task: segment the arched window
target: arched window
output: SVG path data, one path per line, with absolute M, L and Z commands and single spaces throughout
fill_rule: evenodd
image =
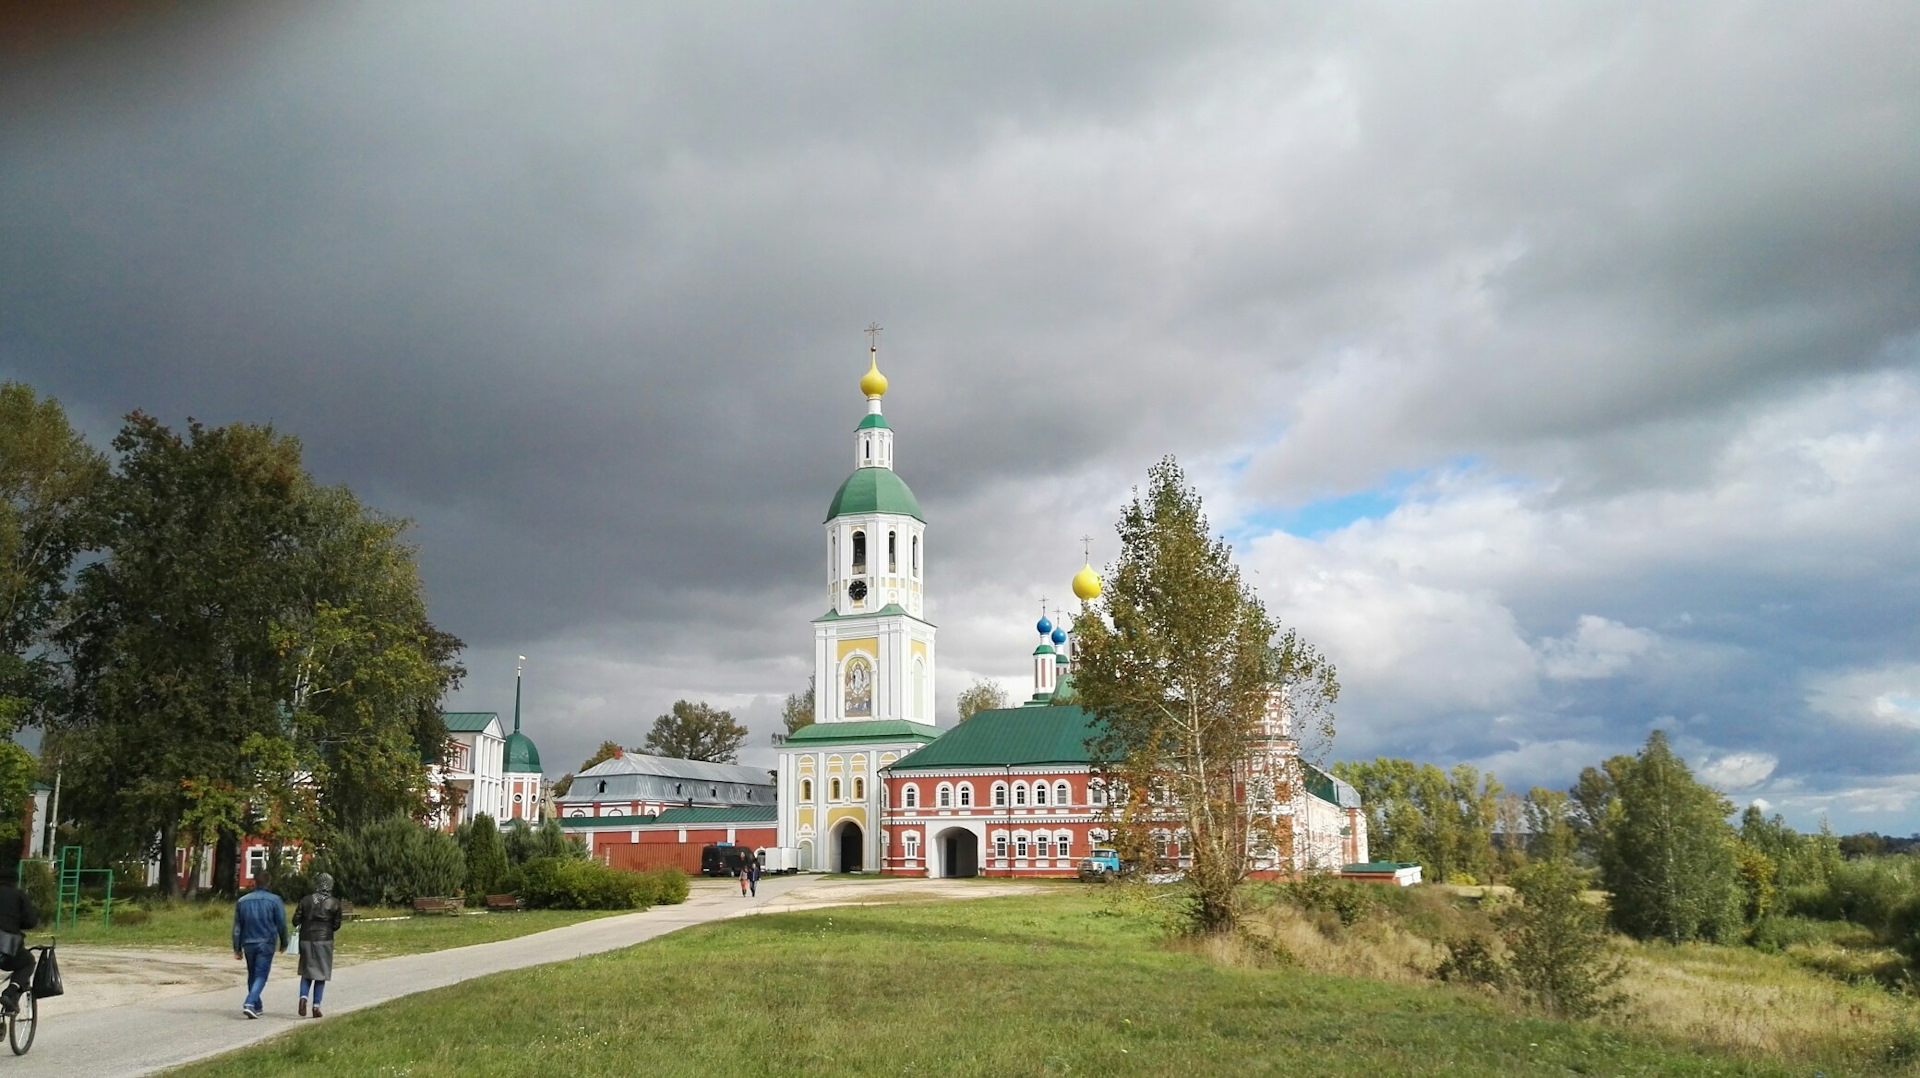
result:
M 994 837 L 994 857 L 1004 860 L 1007 856 L 1008 850 L 1008 839 L 1005 833 L 997 833 Z
M 851 572 L 856 575 L 863 575 L 866 571 L 866 538 L 863 530 L 855 530 L 852 534 L 852 565 Z
M 942 782 L 937 789 L 937 805 L 941 808 L 948 808 L 952 806 L 952 787 Z
M 897 533 L 889 531 L 887 540 L 888 548 L 888 573 L 897 575 Z
M 1045 858 L 1051 856 L 1050 850 L 1051 836 L 1043 832 L 1035 836 L 1036 848 L 1036 857 Z
M 1055 805 L 1068 805 L 1072 804 L 1070 785 L 1066 781 L 1056 782 L 1055 793 Z
M 1105 805 L 1106 801 L 1106 787 L 1104 781 L 1096 778 L 1089 781 L 1088 791 L 1090 804 L 1098 806 Z
M 917 808 L 917 787 L 913 785 L 907 785 L 903 790 L 903 807 L 910 809 Z
M 865 800 L 864 783 L 864 778 L 856 776 L 853 780 L 853 796 L 855 800 Z
M 1005 782 L 996 782 L 992 788 L 992 804 L 996 807 L 1003 807 L 1007 806 L 1008 788 Z
M 1048 804 L 1048 785 L 1044 782 L 1036 782 L 1033 787 L 1033 803 L 1037 806 Z
M 871 460 L 872 454 L 872 440 L 870 436 L 862 440 L 864 443 L 864 455 L 867 460 Z
M 606 781 L 601 779 L 598 783 L 597 793 L 602 794 L 606 793 Z
M 920 540 L 918 536 L 912 538 L 911 547 L 911 565 L 912 575 L 917 579 L 920 574 Z
M 1027 803 L 1027 787 L 1024 782 L 1014 783 L 1012 790 L 1013 794 L 1013 804 L 1016 806 L 1025 806 Z
M 801 799 L 804 801 L 810 801 L 813 797 L 813 784 L 811 779 L 803 779 L 801 782 Z
M 1024 833 L 1015 835 L 1015 856 L 1020 859 L 1026 859 L 1029 855 L 1029 837 Z
M 960 807 L 971 807 L 973 803 L 973 792 L 970 784 L 966 783 L 962 783 L 957 787 L 958 795 L 958 803 Z
M 841 800 L 842 794 L 842 787 L 841 780 L 837 777 L 830 780 L 829 789 L 829 799 L 835 801 Z

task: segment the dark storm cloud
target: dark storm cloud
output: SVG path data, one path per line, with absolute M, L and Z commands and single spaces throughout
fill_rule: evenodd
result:
M 97 428 L 134 406 L 176 419 L 271 421 L 302 436 L 315 471 L 417 521 L 436 618 L 475 645 L 473 698 L 494 707 L 513 654 L 544 642 L 567 656 L 550 754 L 563 761 L 600 740 L 595 723 L 653 715 L 680 693 L 734 694 L 766 722 L 772 696 L 799 686 L 819 584 L 819 517 L 847 467 L 865 322 L 879 319 L 902 468 L 934 521 L 934 618 L 942 623 L 942 696 L 1017 649 L 1032 595 L 1056 594 L 1084 530 L 1109 540 L 1113 505 L 1153 458 L 1174 451 L 1194 465 L 1222 519 L 1471 461 L 1532 486 L 1526 520 L 1558 522 L 1593 562 L 1574 572 L 1541 553 L 1495 581 L 1447 552 L 1489 521 L 1464 512 L 1408 556 L 1389 532 L 1312 555 L 1380 583 L 1324 593 L 1380 606 L 1373 637 L 1390 640 L 1407 601 L 1488 627 L 1488 650 L 1461 658 L 1438 750 L 1471 755 L 1688 715 L 1748 711 L 1825 672 L 1914 659 L 1914 618 L 1836 568 L 1844 555 L 1911 582 L 1916 562 L 1876 529 L 1896 518 L 1866 503 L 1863 542 L 1810 565 L 1762 542 L 1749 553 L 1776 573 L 1701 571 L 1659 545 L 1603 550 L 1571 524 L 1655 491 L 1724 499 L 1729 448 L 1829 385 L 1865 395 L 1878 371 L 1911 369 L 1920 322 L 1920 17 L 1911 6 L 1425 9 L 1266 5 L 824 6 L 667 12 L 624 6 L 211 7 L 53 35 L 0 76 L 0 372 L 56 393 Z M 1585 614 L 1658 633 L 1663 648 L 1724 648 L 1724 672 L 1705 679 L 1628 672 L 1567 682 L 1539 672 Z M 1357 745 L 1387 744 L 1406 707 L 1395 670 L 1353 655 L 1348 724 Z M 1885 731 L 1821 748 L 1822 773 L 1867 769 Z M 1445 655 L 1445 642 L 1409 636 L 1408 670 Z M 1777 751 L 1798 703 L 1753 737 Z M 1708 509 L 1663 519 L 1696 542 Z M 1661 629 L 1681 609 L 1722 629 Z M 1702 744 L 1719 753 L 1739 747 L 1725 721 Z

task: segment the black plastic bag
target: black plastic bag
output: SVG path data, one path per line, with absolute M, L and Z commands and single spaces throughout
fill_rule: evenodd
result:
M 53 946 L 49 946 L 44 952 L 33 975 L 31 990 L 34 997 L 43 999 L 56 997 L 65 993 Z

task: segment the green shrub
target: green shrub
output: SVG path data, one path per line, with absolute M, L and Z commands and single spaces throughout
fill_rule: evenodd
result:
M 619 910 L 646 907 L 656 886 L 656 875 L 612 869 L 595 861 L 556 857 L 541 857 L 529 861 L 518 869 L 508 881 L 529 908 Z M 684 876 L 681 883 L 684 898 Z
M 401 816 L 393 816 L 338 836 L 314 865 L 315 872 L 326 871 L 335 877 L 337 894 L 359 905 L 408 905 L 416 897 L 454 896 L 466 879 L 466 862 L 460 847 L 451 836 Z
M 464 827 L 460 835 L 466 866 L 465 893 L 470 897 L 483 897 L 490 893 L 497 893 L 509 870 L 509 864 L 506 846 L 491 816 L 481 814 Z
M 678 867 L 664 866 L 644 871 L 639 874 L 646 883 L 646 905 L 672 905 L 684 903 L 689 894 L 690 887 L 688 875 Z
M 1466 936 L 1447 942 L 1448 957 L 1437 967 L 1435 974 L 1440 980 L 1450 983 L 1489 986 L 1497 989 L 1505 986 L 1509 978 L 1509 971 L 1496 955 L 1490 941 L 1480 936 Z
M 1510 955 L 1507 966 L 1514 985 L 1532 1002 L 1557 1015 L 1574 1018 L 1587 1017 L 1621 1005 L 1626 997 L 1608 990 L 1626 974 L 1626 964 L 1609 956 L 1603 911 L 1582 899 L 1582 880 L 1561 862 L 1537 862 L 1515 873 L 1513 884 L 1519 903 L 1501 913 L 1500 929 Z
M 51 918 L 57 895 L 55 875 L 51 864 L 43 860 L 22 861 L 19 867 L 19 884 L 37 911 L 41 911 L 44 916 Z
M 1343 926 L 1351 926 L 1371 911 L 1375 903 L 1374 885 L 1341 879 L 1327 873 L 1312 873 L 1285 885 L 1281 889 L 1282 897 L 1297 908 L 1307 911 L 1322 911 L 1334 914 Z
M 1777 953 L 1797 944 L 1808 944 L 1838 942 L 1837 937 L 1850 933 L 1867 934 L 1862 930 L 1841 922 L 1821 920 L 1800 916 L 1775 914 L 1764 917 L 1754 923 L 1749 936 L 1749 944 L 1762 952 Z
M 136 907 L 121 909 L 117 904 L 111 912 L 111 923 L 120 926 L 134 926 L 148 923 L 152 919 L 149 911 Z

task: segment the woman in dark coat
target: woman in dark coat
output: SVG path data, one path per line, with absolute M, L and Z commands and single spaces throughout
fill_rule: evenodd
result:
M 331 977 L 335 934 L 342 921 L 341 905 L 333 894 L 334 881 L 330 875 L 321 872 L 315 879 L 313 892 L 298 903 L 294 918 L 298 931 L 300 990 L 298 1013 L 303 1017 L 308 1014 L 308 997 L 311 989 L 312 1017 L 322 1017 L 321 1003 L 326 983 Z

